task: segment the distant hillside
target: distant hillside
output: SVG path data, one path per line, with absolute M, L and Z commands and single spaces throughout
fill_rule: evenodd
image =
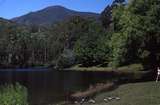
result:
M 19 24 L 29 25 L 33 24 L 34 25 L 49 25 L 53 23 L 59 22 L 63 20 L 67 19 L 73 16 L 78 16 L 87 17 L 85 18 L 89 17 L 93 17 L 97 19 L 99 16 L 99 14 L 87 12 L 79 12 L 72 10 L 66 8 L 61 6 L 50 6 L 52 7 L 48 7 L 42 10 L 36 12 L 32 12 L 28 14 L 24 15 L 20 17 L 13 18 L 12 21 L 13 21 Z
M 10 23 L 15 23 L 11 21 L 0 17 L 0 25 L 3 25 L 5 23 L 6 25 L 7 23 L 10 24 Z M 2 23 L 3 23 L 3 24 Z

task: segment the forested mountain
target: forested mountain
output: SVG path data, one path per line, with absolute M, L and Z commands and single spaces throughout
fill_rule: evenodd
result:
M 51 6 L 36 12 L 32 12 L 23 16 L 14 18 L 11 20 L 13 21 L 20 24 L 29 25 L 48 25 L 66 20 L 73 16 L 79 16 L 87 18 L 92 17 L 96 18 L 96 20 L 99 16 L 99 14 L 87 12 L 80 12 L 68 9 L 64 7 L 60 6 Z
M 157 0 L 134 0 L 130 1 L 126 4 L 125 0 L 115 0 L 112 5 L 106 6 L 105 10 L 101 13 L 99 22 L 93 18 L 87 18 L 80 16 L 72 16 L 65 20 L 60 21 L 46 27 L 32 24 L 28 27 L 4 19 L 0 19 L 0 65 L 6 65 L 25 66 L 54 65 L 61 67 L 69 67 L 76 64 L 79 64 L 83 66 L 95 66 L 116 67 L 138 63 L 143 64 L 145 68 L 150 69 L 158 66 L 160 61 L 160 30 L 160 23 L 159 19 L 160 9 L 159 10 L 160 4 Z M 63 10 L 69 11 L 63 8 L 58 6 L 58 7 L 50 7 L 44 10 L 55 10 L 58 8 L 58 13 L 69 13 Z M 43 17 L 46 21 L 51 20 L 47 18 L 40 15 L 40 17 Z M 42 13 L 43 9 L 41 12 L 37 12 L 37 14 Z M 29 25 L 29 24 L 24 22 L 24 24 Z M 59 10 L 60 7 L 62 10 Z
M 74 16 L 67 20 L 68 21 L 63 21 L 59 23 L 52 25 L 49 27 L 40 27 L 34 26 L 28 27 L 21 25 L 19 25 L 11 21 L 4 19 L 0 19 L 0 39 L 1 37 L 0 44 L 0 63 L 1 67 L 25 67 L 45 65 L 51 65 L 55 64 L 60 66 L 64 66 L 65 64 L 65 67 L 75 63 L 75 57 L 73 52 L 74 46 L 76 42 L 80 37 L 86 35 L 83 33 L 86 33 L 91 29 L 92 25 L 97 24 L 94 20 L 86 19 L 79 16 Z

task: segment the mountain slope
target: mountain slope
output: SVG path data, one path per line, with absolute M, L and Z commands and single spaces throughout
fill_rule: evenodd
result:
M 36 12 L 32 12 L 28 14 L 24 15 L 20 17 L 13 18 L 12 21 L 13 21 L 19 24 L 29 25 L 33 24 L 31 25 L 49 25 L 53 23 L 59 22 L 63 20 L 67 19 L 73 16 L 79 16 L 87 18 L 88 17 L 93 17 L 97 19 L 99 16 L 99 14 L 87 12 L 79 12 L 71 10 L 61 6 L 50 6 L 52 7 L 48 7 L 42 10 Z

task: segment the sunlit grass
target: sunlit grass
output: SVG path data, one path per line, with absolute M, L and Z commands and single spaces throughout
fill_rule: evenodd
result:
M 160 81 L 159 83 L 153 82 L 146 82 L 142 83 L 138 83 L 121 85 L 120 87 L 113 91 L 109 92 L 103 93 L 99 95 L 95 98 L 96 102 L 96 104 L 94 105 L 160 105 Z M 118 100 L 114 100 L 107 102 L 106 103 L 103 99 L 109 97 L 118 97 L 120 98 L 119 102 Z
M 142 65 L 140 64 L 133 64 L 129 65 L 120 67 L 115 68 L 117 67 L 99 67 L 95 66 L 89 67 L 81 67 L 78 65 L 76 65 L 70 68 L 65 69 L 65 70 L 69 70 L 84 71 L 104 71 L 108 72 L 113 71 L 128 72 L 135 72 L 142 71 L 144 69 Z

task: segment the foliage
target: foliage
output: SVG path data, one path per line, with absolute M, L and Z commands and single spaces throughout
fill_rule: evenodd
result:
M 85 32 L 87 27 L 85 25 L 87 24 L 87 20 L 77 16 L 75 16 L 68 20 L 53 25 L 49 27 L 35 26 L 35 25 L 28 28 L 29 27 L 21 26 L 17 25 L 9 21 L 2 19 L 2 23 L 0 23 L 0 27 L 4 27 L 0 29 L 1 34 L 0 47 L 0 57 L 1 65 L 9 67 L 9 66 L 14 67 L 23 67 L 46 64 L 50 64 L 53 62 L 58 62 L 59 58 L 64 52 L 65 54 L 64 49 L 67 49 L 72 50 L 75 42 L 79 37 L 82 32 Z
M 88 23 L 89 21 L 85 19 L 78 16 L 74 16 L 76 17 L 73 17 L 68 20 L 58 24 L 52 26 L 50 31 L 49 32 L 50 45 L 55 49 L 52 50 L 53 60 L 55 60 L 59 66 L 60 64 L 62 68 L 63 66 L 63 63 L 69 63 L 66 66 L 75 63 L 75 55 L 72 50 L 73 50 L 74 46 L 76 42 L 80 37 L 83 34 L 81 33 L 86 33 L 88 29 Z M 64 56 L 65 54 L 65 58 Z M 65 64 L 64 66 L 65 68 Z
M 108 46 L 107 42 L 108 38 L 107 35 L 101 25 L 93 21 L 92 21 L 89 23 L 88 30 L 87 32 L 82 34 L 81 36 L 77 41 L 74 47 L 74 51 L 79 62 L 80 63 L 81 63 L 85 66 L 90 66 L 99 64 L 104 62 L 107 58 L 108 50 Z
M 72 50 L 66 49 L 65 49 L 63 53 L 63 55 L 62 53 L 58 60 L 57 65 L 59 68 L 66 68 L 72 66 L 75 62 L 75 56 Z
M 115 23 L 115 19 L 113 19 L 112 13 L 113 15 L 113 10 L 116 6 L 117 7 L 120 9 L 123 9 L 118 7 L 123 7 L 125 4 L 125 0 L 114 0 L 112 4 L 107 6 L 102 12 L 100 18 L 104 27 L 108 30 L 108 29 L 112 29 L 113 27 L 113 25 L 111 24 Z M 121 12 L 117 12 L 119 16 L 121 13 Z M 120 5 L 122 6 L 119 6 Z
M 151 1 L 147 0 L 132 0 L 127 6 L 119 5 L 113 8 L 113 13 L 112 13 L 114 28 L 114 32 L 113 32 L 110 45 L 112 54 L 111 56 L 110 65 L 113 66 L 127 65 L 128 64 L 143 62 L 144 65 L 147 65 L 151 67 L 157 66 L 159 61 L 159 48 L 158 50 L 159 44 L 159 30 L 158 15 L 155 15 L 159 13 L 159 6 L 158 8 L 159 3 L 155 0 Z
M 138 63 L 142 63 L 145 68 L 154 68 L 159 65 L 160 59 L 160 36 L 159 38 L 160 30 L 160 23 L 159 19 L 160 9 L 160 3 L 156 0 L 132 0 L 128 1 L 128 5 L 124 0 L 114 0 L 112 4 L 106 7 L 104 11 L 102 12 L 100 17 L 100 21 L 94 20 L 91 18 L 86 19 L 79 16 L 74 16 L 59 23 L 48 26 L 38 26 L 32 25 L 29 27 L 18 25 L 10 21 L 0 19 L 0 64 L 8 66 L 23 67 L 37 65 L 50 65 L 54 61 L 56 66 L 67 67 L 79 63 L 85 66 L 105 66 L 116 67 L 128 65 Z
M 3 105 L 28 105 L 27 98 L 27 92 L 26 88 L 25 88 L 22 86 L 18 84 L 14 85 L 5 85 L 0 87 L 0 103 Z

